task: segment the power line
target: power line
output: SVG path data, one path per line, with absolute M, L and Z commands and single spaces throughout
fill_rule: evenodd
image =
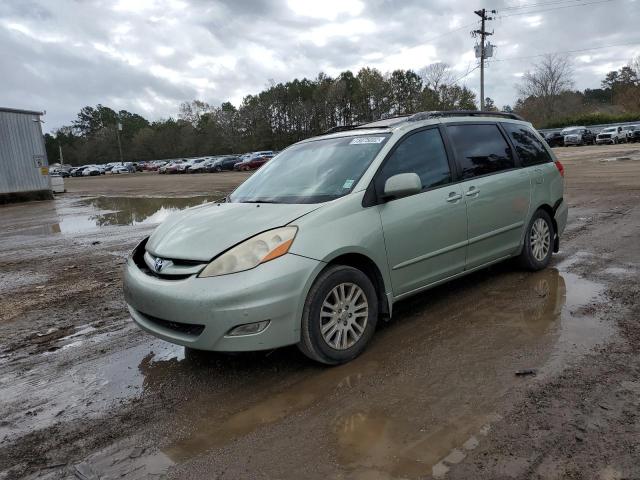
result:
M 562 9 L 593 5 L 613 2 L 615 0 L 599 0 L 595 1 L 586 3 L 579 3 L 549 8 L 538 10 L 523 12 L 513 13 L 505 15 L 500 15 L 495 18 L 500 19 L 515 16 L 529 15 Z
M 437 35 L 426 40 L 423 42 L 430 42 L 445 36 L 473 26 L 477 25 L 478 22 L 475 22 L 468 24 L 446 31 L 441 34 Z
M 457 83 L 461 80 L 465 78 L 471 74 L 471 73 L 480 68 L 480 65 L 476 65 L 474 68 L 470 69 L 468 69 L 466 73 L 452 81 L 452 83 Z
M 588 48 L 562 51 L 549 52 L 538 54 L 526 56 L 500 58 L 489 61 L 491 63 L 505 61 L 517 60 L 533 58 L 540 57 L 547 55 L 556 54 L 560 54 L 577 53 L 587 51 L 609 48 L 615 47 L 624 46 L 640 45 L 640 41 L 634 41 L 636 42 L 631 42 L 616 44 L 607 45 Z
M 503 11 L 516 10 L 536 7 L 541 6 L 558 5 L 577 2 L 581 2 L 585 0 L 561 0 L 555 1 L 544 2 L 525 4 L 514 6 L 507 6 L 496 10 Z

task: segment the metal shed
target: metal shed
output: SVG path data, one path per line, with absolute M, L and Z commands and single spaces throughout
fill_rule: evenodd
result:
M 0 107 L 0 204 L 18 201 L 53 199 L 48 171 L 48 164 L 40 118 L 43 112 L 5 108 Z

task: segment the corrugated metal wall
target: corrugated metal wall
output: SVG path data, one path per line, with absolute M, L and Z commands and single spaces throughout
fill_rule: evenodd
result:
M 44 173 L 38 165 L 48 166 L 39 116 L 31 113 L 8 111 L 0 109 L 0 194 L 6 193 L 25 192 L 41 190 L 50 190 L 50 182 L 48 174 Z

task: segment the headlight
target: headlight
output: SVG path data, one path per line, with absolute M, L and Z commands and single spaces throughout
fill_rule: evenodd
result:
M 288 252 L 297 232 L 297 227 L 289 226 L 274 229 L 257 235 L 239 244 L 218 257 L 205 267 L 198 277 L 210 277 L 239 272 L 251 269 L 261 264 L 282 256 Z

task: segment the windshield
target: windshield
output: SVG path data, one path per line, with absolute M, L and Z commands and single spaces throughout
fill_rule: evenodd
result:
M 572 134 L 576 134 L 581 133 L 581 130 L 583 129 L 575 128 L 569 128 L 571 129 L 566 129 L 562 130 L 561 134 L 566 135 Z
M 613 132 L 617 131 L 617 127 L 610 127 L 602 130 L 602 132 L 608 133 L 609 132 Z
M 313 141 L 292 146 L 275 157 L 244 183 L 228 198 L 232 202 L 307 203 L 318 203 L 335 199 L 348 194 L 358 181 L 390 136 L 389 134 L 341 137 Z

